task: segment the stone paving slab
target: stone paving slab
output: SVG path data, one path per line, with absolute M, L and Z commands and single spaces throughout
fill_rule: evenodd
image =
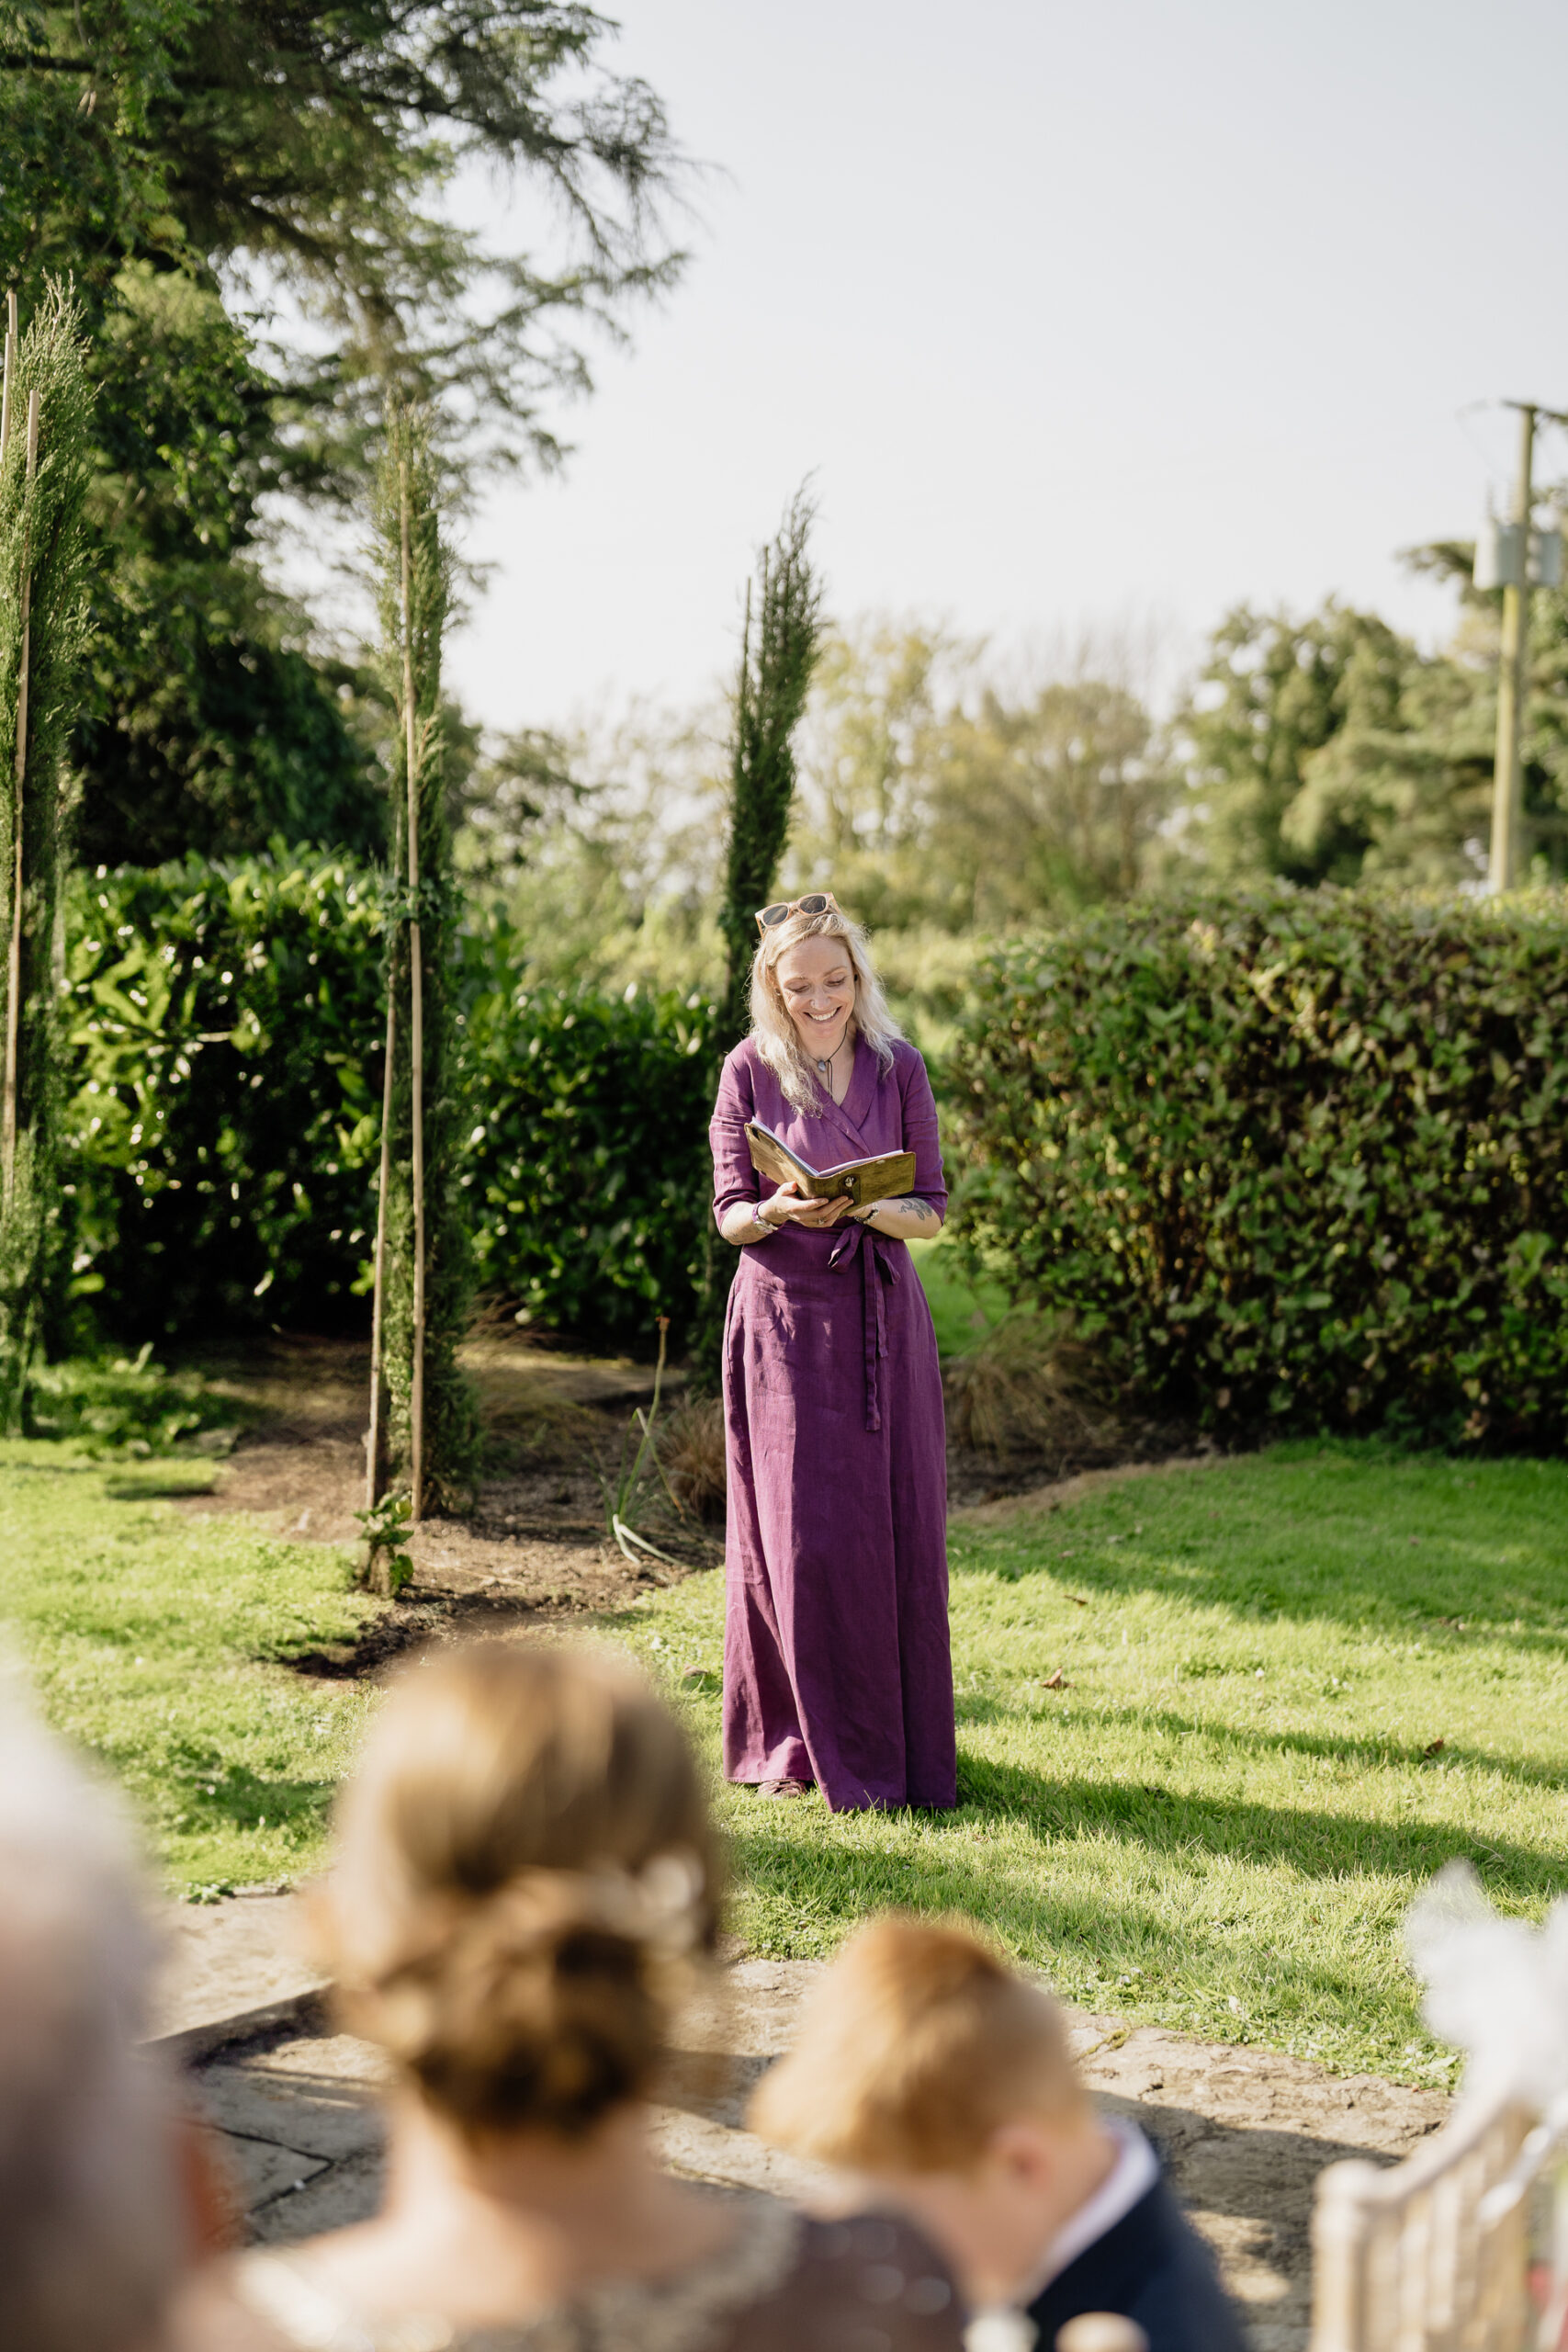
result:
M 1073 2044 L 1086 2080 L 1108 2110 L 1135 2120 L 1157 2144 L 1177 2189 L 1216 2252 L 1230 2288 L 1246 2309 L 1256 2352 L 1303 2352 L 1310 2301 L 1309 2225 L 1314 2179 L 1325 2165 L 1351 2154 L 1394 2162 L 1442 2122 L 1450 2103 L 1440 2092 L 1410 2090 L 1373 2076 L 1341 2078 L 1306 2062 L 1246 2047 L 1207 2044 L 1117 2018 L 1070 2012 Z M 228 2153 L 236 2199 L 254 2240 L 285 2243 L 366 2217 L 380 2194 L 382 2139 L 377 2103 L 385 2070 L 371 2046 L 330 2030 L 316 1977 L 288 1953 L 296 1911 L 288 1898 L 255 1896 L 192 1915 L 179 1947 L 185 1979 L 170 1987 L 164 2012 Z M 687 2010 L 654 2122 L 658 2147 L 672 2171 L 726 2188 L 756 2187 L 811 2203 L 829 2193 L 827 2174 L 766 2148 L 742 2128 L 745 2103 L 757 2078 L 791 2041 L 800 2003 L 821 1973 L 821 1962 L 737 1959 L 723 1969 L 716 1990 Z M 225 1996 L 235 2004 L 229 2032 L 214 2012 Z
M 324 1977 L 305 1952 L 299 1904 L 296 1896 L 268 1891 L 237 1895 L 214 1904 L 170 1905 L 165 1917 L 166 1961 L 154 2005 L 153 2038 L 175 2056 L 191 2063 L 237 2037 L 296 2020 L 324 1987 Z

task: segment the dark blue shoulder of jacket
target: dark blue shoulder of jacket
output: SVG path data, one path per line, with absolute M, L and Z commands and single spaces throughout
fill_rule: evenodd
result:
M 1038 2352 L 1053 2352 L 1057 2331 L 1070 2319 L 1086 2312 L 1110 2312 L 1131 2317 L 1145 2331 L 1152 2352 L 1248 2352 L 1239 2316 L 1222 2286 L 1210 2252 L 1162 2178 L 1118 2222 L 1054 2279 L 1029 2309 L 1039 2331 Z

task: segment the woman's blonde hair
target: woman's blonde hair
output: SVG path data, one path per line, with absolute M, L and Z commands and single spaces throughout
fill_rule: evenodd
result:
M 591 1651 L 497 1641 L 460 1648 L 412 1668 L 387 1703 L 341 1809 L 338 1860 L 317 1915 L 346 2021 L 386 2049 L 434 2109 L 472 2134 L 532 2127 L 578 2136 L 618 2105 L 645 2095 L 660 2065 L 680 1959 L 713 1951 L 718 1922 L 718 1864 L 701 1778 L 681 1728 L 643 1681 L 623 1665 Z
M 785 1005 L 775 968 L 784 951 L 808 937 L 842 938 L 855 978 L 854 1023 L 858 1032 L 873 1048 L 885 1073 L 893 1064 L 892 1046 L 903 1035 L 892 1016 L 876 975 L 865 930 L 834 905 L 817 914 L 795 913 L 763 933 L 752 960 L 750 991 L 752 1037 L 763 1059 L 778 1079 L 788 1102 L 808 1115 L 820 1115 L 824 1104 L 815 1071 Z
M 875 2174 L 970 2170 L 999 2126 L 1025 2115 L 1075 2118 L 1086 2111 L 1087 2099 L 1072 2064 L 1060 2009 L 1047 1993 L 1019 1975 L 963 1921 L 929 1921 L 894 1915 L 871 1922 L 850 1939 L 810 1998 L 791 2052 L 761 2079 L 746 2120 L 763 2140 L 830 2165 Z

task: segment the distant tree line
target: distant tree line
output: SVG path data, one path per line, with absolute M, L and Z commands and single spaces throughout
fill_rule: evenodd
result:
M 32 313 L 51 276 L 75 281 L 97 383 L 89 519 L 102 557 L 92 586 L 90 676 L 72 740 L 77 854 L 90 865 L 254 854 L 274 839 L 377 855 L 383 845 L 388 707 L 373 664 L 276 586 L 276 543 L 288 517 L 310 514 L 323 535 L 364 508 L 386 391 L 440 405 L 445 501 L 458 510 L 487 467 L 555 462 L 559 398 L 588 387 L 591 342 L 681 270 L 666 203 L 682 167 L 656 94 L 609 67 L 610 21 L 567 0 L 378 0 L 306 12 L 283 0 L 83 0 L 68 8 L 0 4 L 0 278 Z M 1154 695 L 1135 649 L 1104 639 L 1032 670 L 911 621 L 843 622 L 827 635 L 797 750 L 799 782 L 780 882 L 833 885 L 926 975 L 955 968 L 963 941 L 1070 917 L 1183 879 L 1467 883 L 1484 862 L 1495 707 L 1496 600 L 1469 588 L 1469 549 L 1444 544 L 1411 560 L 1457 582 L 1461 612 L 1452 644 L 1432 655 L 1372 615 L 1332 600 L 1307 616 L 1240 605 L 1223 618 L 1174 712 Z M 533 731 L 497 744 L 449 708 L 446 768 L 464 877 L 533 937 L 541 978 L 715 987 L 722 981 L 723 807 L 733 731 L 727 713 L 632 711 L 571 739 Z M 1534 599 L 1525 807 L 1536 871 L 1562 872 L 1568 849 L 1568 601 Z M 475 162 L 513 175 L 528 201 L 495 239 L 456 225 L 445 198 L 455 171 Z

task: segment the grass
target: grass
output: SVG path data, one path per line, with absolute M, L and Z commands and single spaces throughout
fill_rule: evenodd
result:
M 1417 2081 L 1445 2081 L 1451 2063 L 1421 2029 L 1399 1934 L 1409 1896 L 1447 1859 L 1469 1855 L 1501 1908 L 1535 1917 L 1568 1887 L 1568 1464 L 1403 1456 L 1371 1447 L 1303 1445 L 1109 1486 L 1058 1511 L 953 1531 L 952 1595 L 963 1802 L 953 1815 L 829 1816 L 816 1798 L 786 1806 L 724 1789 L 718 1805 L 734 1844 L 738 1927 L 763 1953 L 823 1953 L 868 1909 L 891 1904 L 972 1912 L 1084 2006 Z M 303 1679 L 288 1665 L 301 1650 L 352 1636 L 379 1608 L 350 1589 L 344 1553 L 270 1538 L 248 1520 L 187 1518 L 171 1498 L 207 1484 L 202 1463 L 104 1461 L 80 1441 L 0 1445 L 0 1605 L 53 1722 L 104 1759 L 138 1804 L 171 1887 L 190 1895 L 303 1874 L 321 1859 L 328 1804 L 375 1702 L 366 1685 Z M 709 1574 L 649 1598 L 610 1629 L 664 1677 L 709 1756 L 716 1760 L 723 1580 Z
M 1001 1283 L 985 1278 L 976 1285 L 959 1273 L 956 1267 L 957 1253 L 945 1234 L 931 1240 L 912 1242 L 908 1246 L 931 1310 L 940 1356 L 946 1360 L 967 1351 L 1007 1310 L 1010 1301 Z
M 1568 1464 L 1400 1456 L 1370 1447 L 1307 1445 L 1111 1485 L 1073 1506 L 990 1530 L 956 1529 L 951 1553 L 962 1804 L 949 1815 L 829 1816 L 816 1797 L 785 1806 L 728 1789 L 719 1799 L 740 1882 L 738 1924 L 754 1949 L 777 1955 L 823 1953 L 867 1910 L 889 1905 L 973 1912 L 1076 2002 L 1215 2039 L 1265 2043 L 1350 2070 L 1440 2083 L 1454 2063 L 1424 2031 L 1402 1955 L 1401 1919 L 1413 1893 L 1448 1859 L 1468 1855 L 1501 1908 L 1535 1917 L 1568 1887 Z M 637 1609 L 622 1635 L 669 1679 L 709 1754 L 716 1757 L 723 1592 L 714 1577 L 695 1578 Z
M 309 1679 L 289 1669 L 288 1658 L 323 1642 L 350 1638 L 378 1606 L 351 1590 L 344 1552 L 271 1539 L 242 1518 L 197 1519 L 180 1514 L 170 1496 L 204 1489 L 211 1473 L 197 1462 L 106 1462 L 82 1443 L 0 1443 L 0 1610 L 52 1724 L 100 1758 L 132 1796 L 171 1891 L 196 1898 L 304 1872 L 321 1859 L 332 1792 L 357 1746 L 373 1693 L 351 1682 Z

